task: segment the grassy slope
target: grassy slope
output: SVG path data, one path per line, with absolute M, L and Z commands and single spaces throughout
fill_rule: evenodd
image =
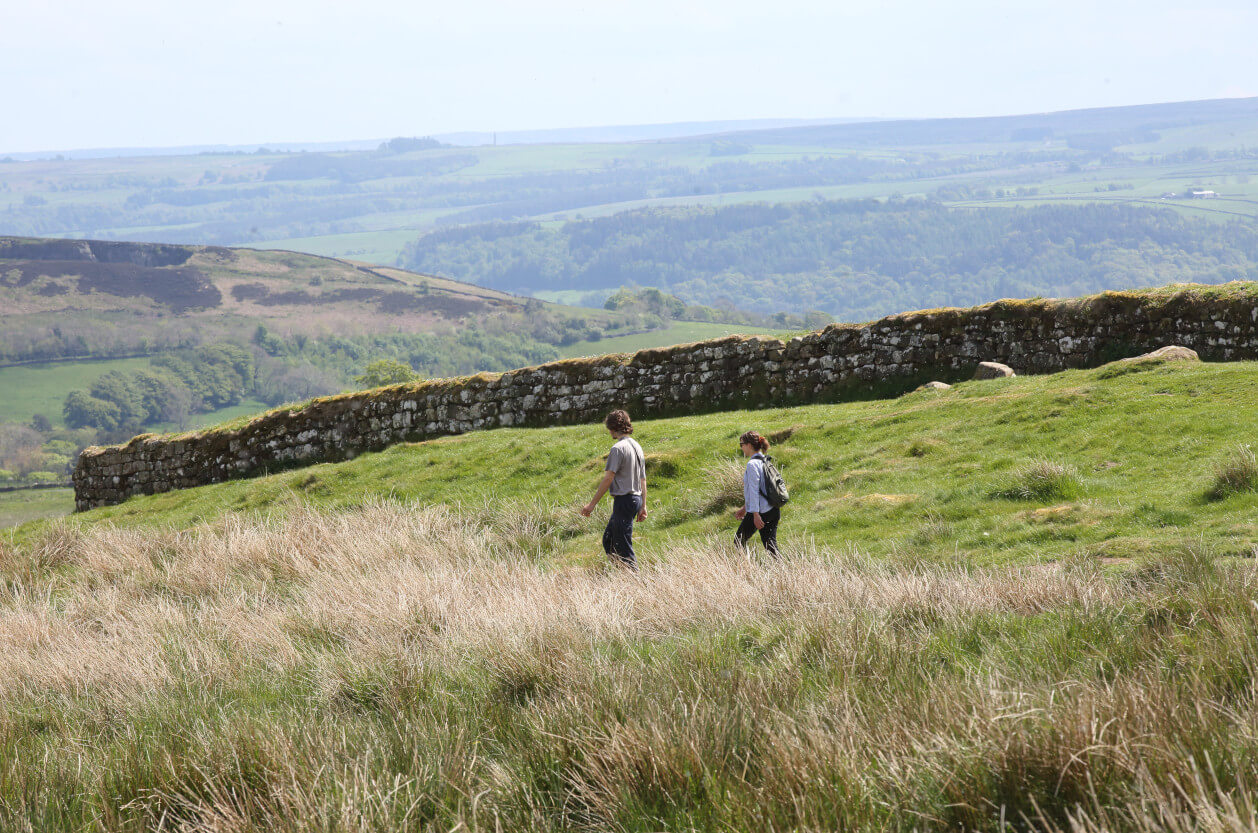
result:
M 150 360 L 145 358 L 92 361 L 47 362 L 0 368 L 0 422 L 28 423 L 34 414 L 43 414 L 57 427 L 64 427 L 62 408 L 67 392 L 78 389 L 86 390 L 100 375 L 112 371 L 130 372 L 150 367 Z M 202 427 L 265 410 L 267 406 L 256 400 L 247 400 L 239 405 L 190 417 L 190 427 Z M 151 430 L 168 430 L 170 426 L 160 425 Z
M 641 528 L 645 570 L 636 576 L 597 567 L 595 521 L 579 522 L 563 503 L 595 480 L 607 442 L 598 427 L 488 432 L 392 449 L 357 461 L 146 499 L 23 531 L 29 542 L 0 551 L 0 828 L 78 831 L 182 829 L 259 831 L 530 830 L 916 830 L 1241 831 L 1258 826 L 1254 680 L 1258 680 L 1258 575 L 1252 554 L 1258 493 L 1205 502 L 1214 459 L 1258 430 L 1258 364 L 1164 367 L 1114 377 L 1115 369 L 976 383 L 890 401 L 643 422 L 638 433 L 652 456 L 654 518 Z M 740 428 L 794 429 L 777 448 L 797 491 L 784 524 L 785 562 L 772 565 L 734 555 L 717 504 Z M 1084 494 L 1070 500 L 1014 501 L 993 497 L 1013 465 L 1037 456 L 1070 462 L 1080 470 Z M 269 520 L 224 514 L 248 508 L 275 511 Z M 1119 569 L 1104 557 L 1139 556 Z M 462 502 L 454 514 L 430 504 Z M 349 512 L 310 512 L 308 503 Z M 376 501 L 388 494 L 420 504 Z
M 1258 364 L 1221 365 L 1168 365 L 1137 373 L 1113 375 L 1120 366 L 1048 376 L 965 383 L 946 393 L 914 393 L 896 400 L 730 413 L 641 423 L 636 434 L 652 457 L 651 519 L 639 532 L 647 551 L 658 558 L 676 541 L 730 533 L 733 525 L 714 496 L 736 468 L 736 436 L 751 427 L 769 434 L 795 429 L 773 449 L 795 491 L 781 530 L 786 546 L 851 545 L 875 554 L 910 552 L 934 560 L 974 563 L 1016 563 L 1072 557 L 1138 558 L 1170 551 L 1192 537 L 1223 553 L 1252 554 L 1258 542 L 1258 497 L 1249 494 L 1214 503 L 1203 500 L 1215 464 L 1229 448 L 1258 437 Z M 503 503 L 534 505 L 566 529 L 562 555 L 581 560 L 598 553 L 598 522 L 569 520 L 571 507 L 586 499 L 599 474 L 607 438 L 599 426 L 534 430 L 499 430 L 394 447 L 347 463 L 321 465 L 262 478 L 148 497 L 76 516 L 75 524 L 168 525 L 184 527 L 237 510 L 287 511 L 301 504 L 350 508 L 379 497 L 468 505 Z M 1079 472 L 1083 493 L 1073 499 L 1022 501 L 994 497 L 1015 469 L 1039 457 L 1070 464 Z

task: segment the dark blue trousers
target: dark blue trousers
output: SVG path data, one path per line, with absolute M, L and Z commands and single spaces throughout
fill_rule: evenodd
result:
M 755 528 L 753 513 L 747 513 L 740 524 L 736 532 L 736 540 L 740 548 L 745 548 L 750 540 L 758 531 L 766 549 L 770 555 L 776 558 L 780 557 L 777 545 L 777 530 L 781 515 L 780 508 L 773 508 L 766 512 L 760 514 L 765 526 L 759 530 Z
M 636 561 L 632 541 L 633 525 L 642 505 L 641 496 L 628 494 L 613 497 L 613 510 L 603 535 L 603 544 L 605 552 L 630 568 L 636 570 Z

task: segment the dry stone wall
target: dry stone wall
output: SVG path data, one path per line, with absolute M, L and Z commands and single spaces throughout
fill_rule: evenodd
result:
M 835 325 L 785 342 L 765 337 L 733 337 L 667 348 L 559 362 L 497 374 L 423 382 L 318 399 L 301 407 L 270 412 L 241 426 L 185 435 L 142 435 L 122 446 L 86 449 L 80 458 L 73 477 L 78 510 L 118 503 L 133 495 L 163 492 L 350 457 L 397 443 L 491 428 L 595 422 L 611 408 L 627 407 L 636 419 L 781 404 L 822 402 L 896 394 L 931 379 L 967 379 L 981 360 L 1007 363 L 1019 373 L 1041 373 L 1096 365 L 1171 344 L 1193 347 L 1207 362 L 1258 358 L 1258 283 L 1234 283 L 1217 287 L 1181 286 L 1146 292 L 1115 292 L 1074 300 L 1003 301 L 971 309 L 944 309 L 893 316 L 865 325 Z

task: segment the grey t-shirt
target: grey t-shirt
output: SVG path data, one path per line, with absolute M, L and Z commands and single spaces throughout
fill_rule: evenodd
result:
M 612 496 L 631 494 L 641 495 L 645 478 L 645 462 L 643 452 L 639 444 L 630 437 L 623 437 L 614 444 L 608 456 L 605 471 L 613 472 L 614 476 L 609 491 Z

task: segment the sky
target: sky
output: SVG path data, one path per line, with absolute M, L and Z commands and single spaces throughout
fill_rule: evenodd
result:
M 331 141 L 440 133 L 761 118 L 932 117 L 1010 114 L 1102 106 L 1258 95 L 1258 2 L 1250 0 L 971 0 L 754 0 L 635 0 L 619 4 L 570 0 L 417 2 L 294 0 L 47 0 L 6 6 L 0 33 L 0 77 L 7 79 L 0 153 L 94 148 Z

